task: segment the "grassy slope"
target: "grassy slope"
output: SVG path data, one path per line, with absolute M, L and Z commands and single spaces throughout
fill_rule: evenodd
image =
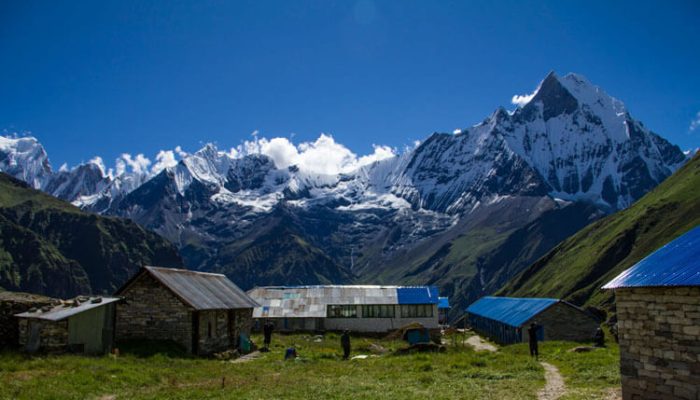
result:
M 508 283 L 498 294 L 516 296 L 548 296 L 568 299 L 578 304 L 608 307 L 612 305 L 612 293 L 599 290 L 602 285 L 652 252 L 700 223 L 700 154 L 651 192 L 627 209 L 593 223 L 556 247 Z
M 158 236 L 141 228 L 130 221 L 117 218 L 102 217 L 83 212 L 70 204 L 30 188 L 26 184 L 0 173 L 0 287 L 10 290 L 18 290 L 60 297 L 69 297 L 77 294 L 111 292 L 123 283 L 140 265 L 147 263 L 181 266 L 181 261 L 174 247 Z
M 535 198 L 512 198 L 484 208 L 478 217 L 470 216 L 467 223 L 460 223 L 448 231 L 423 242 L 408 252 L 393 255 L 382 266 L 360 271 L 359 282 L 366 283 L 434 284 L 439 286 L 442 294 L 449 296 L 452 306 L 450 318 L 458 318 L 469 304 L 484 295 L 491 294 L 500 288 L 509 279 L 543 255 L 558 243 L 589 223 L 598 213 L 594 207 L 584 204 L 575 204 L 562 208 L 556 207 L 552 201 Z M 356 265 L 362 265 L 366 260 L 360 259 Z M 568 224 L 560 224 L 565 219 Z M 364 249 L 365 253 L 374 254 Z
M 543 368 L 528 356 L 525 344 L 505 347 L 497 353 L 476 352 L 458 345 L 441 354 L 384 355 L 363 360 L 341 362 L 338 335 L 328 334 L 323 342 L 318 343 L 303 335 L 274 336 L 272 351 L 255 360 L 245 363 L 231 363 L 212 360 L 171 357 L 161 354 L 142 357 L 126 354 L 115 360 L 110 357 L 50 356 L 28 358 L 12 353 L 0 354 L 0 398 L 39 399 L 52 398 L 79 399 L 115 395 L 119 398 L 154 399 L 158 398 L 179 399 L 204 398 L 306 399 L 311 398 L 346 399 L 409 399 L 420 398 L 443 399 L 536 399 L 536 393 L 544 384 Z M 559 367 L 570 390 L 567 400 L 604 398 L 610 388 L 619 387 L 617 348 L 597 350 L 590 353 L 573 353 L 566 351 L 576 344 L 552 342 L 542 345 L 543 359 Z M 388 349 L 396 349 L 404 343 L 375 339 L 353 338 L 353 354 L 368 354 L 369 343 L 379 343 Z M 294 342 L 303 361 L 282 362 L 283 350 Z M 222 376 L 227 384 L 222 388 Z

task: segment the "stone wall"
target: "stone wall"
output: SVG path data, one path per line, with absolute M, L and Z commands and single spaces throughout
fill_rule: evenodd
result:
M 623 399 L 700 399 L 700 287 L 683 288 L 629 288 L 615 290 L 621 363 L 621 372 Z
M 238 347 L 238 339 L 240 334 L 243 333 L 249 336 L 252 328 L 252 308 L 248 309 L 222 310 L 213 310 L 201 311 L 198 313 L 200 321 L 199 326 L 198 354 L 202 355 L 206 355 L 232 348 Z
M 17 347 L 19 344 L 19 329 L 18 320 L 15 315 L 29 310 L 33 308 L 39 308 L 53 304 L 59 301 L 59 300 L 37 295 L 16 292 L 2 291 L 0 294 L 0 348 L 10 347 Z
M 224 350 L 230 348 L 231 338 L 228 326 L 228 310 L 208 310 L 198 312 L 200 321 L 199 324 L 199 331 L 198 354 L 205 355 Z
M 551 306 L 523 325 L 522 332 L 523 342 L 529 342 L 529 336 L 527 329 L 533 320 L 544 328 L 544 340 L 584 341 L 592 341 L 595 333 L 600 324 L 594 317 L 583 311 L 565 303 L 560 302 Z
M 133 339 L 170 340 L 182 345 L 188 351 L 192 352 L 192 309 L 186 305 L 168 289 L 147 273 L 142 273 L 127 289 L 120 294 L 126 299 L 126 304 L 118 303 L 115 332 L 117 341 Z
M 21 318 L 19 322 L 19 345 L 25 347 L 30 339 L 30 336 L 33 329 L 37 329 L 39 333 L 39 346 L 36 350 L 44 352 L 62 352 L 68 350 L 68 320 L 58 321 L 49 321 L 37 319 L 25 318 Z
M 236 342 L 235 343 L 236 347 L 238 344 L 238 338 L 241 333 L 250 336 L 252 330 L 253 324 L 253 308 L 247 309 L 240 309 L 232 310 L 234 317 L 232 327 L 233 334 Z

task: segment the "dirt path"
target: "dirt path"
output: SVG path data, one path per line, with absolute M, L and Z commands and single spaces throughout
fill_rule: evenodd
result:
M 564 394 L 566 390 L 563 378 L 556 367 L 546 362 L 539 362 L 545 370 L 545 377 L 546 383 L 544 388 L 538 392 L 538 400 L 555 400 L 560 398 Z
M 486 342 L 478 335 L 474 335 L 467 339 L 467 343 L 473 347 L 475 351 L 483 351 L 496 352 L 498 349 L 494 346 Z

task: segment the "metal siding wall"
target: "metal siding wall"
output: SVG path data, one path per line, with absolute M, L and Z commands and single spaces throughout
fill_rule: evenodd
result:
M 521 335 L 518 334 L 517 328 L 504 324 L 498 321 L 486 318 L 473 314 L 469 314 L 468 319 L 469 325 L 476 331 L 488 337 L 501 344 L 511 344 L 521 342 Z
M 104 352 L 103 335 L 103 329 L 104 327 L 106 307 L 98 307 L 75 315 L 69 318 L 68 329 L 69 333 L 68 340 L 69 345 L 83 344 L 85 353 L 98 354 Z

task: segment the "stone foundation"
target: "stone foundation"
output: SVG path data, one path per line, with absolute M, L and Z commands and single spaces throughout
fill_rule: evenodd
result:
M 700 399 L 700 287 L 681 287 L 677 288 L 624 288 L 615 290 L 621 362 L 621 373 L 623 396 L 624 400 L 641 399 Z

